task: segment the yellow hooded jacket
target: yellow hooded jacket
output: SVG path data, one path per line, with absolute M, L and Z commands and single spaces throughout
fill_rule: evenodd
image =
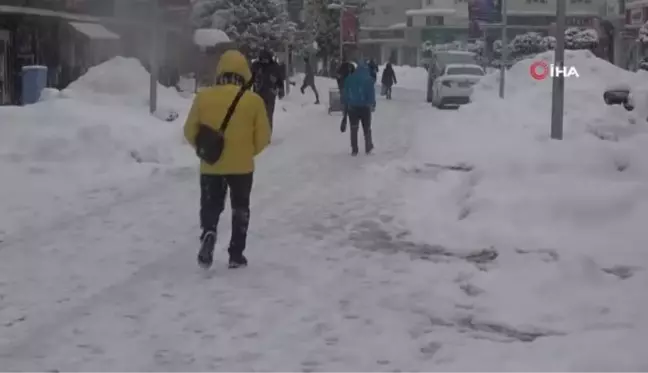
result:
M 264 103 L 259 95 L 251 91 L 246 91 L 241 98 L 224 133 L 224 147 L 221 157 L 217 163 L 210 165 L 201 161 L 200 170 L 202 174 L 246 174 L 254 171 L 254 157 L 263 151 L 265 147 L 269 144 L 271 132 Z M 184 135 L 188 142 L 195 148 L 195 140 L 200 124 L 209 126 L 216 130 L 220 128 L 227 111 L 241 87 L 233 84 L 227 84 L 207 88 L 197 93 L 184 126 Z M 233 73 L 240 75 L 248 82 L 253 78 L 247 61 L 241 53 L 235 50 L 229 50 L 224 53 L 218 63 L 216 74 Z

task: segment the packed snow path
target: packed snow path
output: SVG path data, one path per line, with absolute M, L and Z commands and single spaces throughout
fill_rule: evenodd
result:
M 0 252 L 0 366 L 6 370 L 314 370 L 424 369 L 421 359 L 434 353 L 433 345 L 411 336 L 428 317 L 416 314 L 416 300 L 425 292 L 428 299 L 430 281 L 424 276 L 411 276 L 412 271 L 418 272 L 408 257 L 395 257 L 351 247 L 373 247 L 373 228 L 390 218 L 374 202 L 394 181 L 380 178 L 381 163 L 405 153 L 412 135 L 406 111 L 422 105 L 419 92 L 395 91 L 395 101 L 381 101 L 374 119 L 375 156 L 349 157 L 348 133 L 339 134 L 339 117 L 329 117 L 327 126 L 313 125 L 312 110 L 294 120 L 306 122 L 275 141 L 259 162 L 254 193 L 248 255 L 252 265 L 243 271 L 225 270 L 229 214 L 224 212 L 217 261 L 209 274 L 196 268 L 198 187 L 195 169 L 178 169 L 158 177 L 141 190 L 73 219 L 52 222 L 51 226 L 3 243 Z

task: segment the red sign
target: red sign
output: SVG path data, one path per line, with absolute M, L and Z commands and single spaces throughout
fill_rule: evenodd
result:
M 359 23 L 358 18 L 355 13 L 355 9 L 344 9 L 342 15 L 341 23 L 342 31 L 342 38 L 344 43 L 355 43 L 358 41 Z

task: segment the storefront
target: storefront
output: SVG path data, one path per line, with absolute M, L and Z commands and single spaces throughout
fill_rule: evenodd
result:
M 359 46 L 362 57 L 367 58 L 373 58 L 377 63 L 382 64 L 389 62 L 399 65 L 405 65 L 416 66 L 418 59 L 418 51 L 420 43 L 420 39 L 416 36 L 413 41 L 408 30 L 404 27 L 400 28 L 382 28 L 362 29 L 360 33 L 360 41 Z

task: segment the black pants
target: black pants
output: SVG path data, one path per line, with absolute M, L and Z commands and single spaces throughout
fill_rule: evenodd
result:
M 392 96 L 392 85 L 390 84 L 385 84 L 385 95 L 388 100 L 391 100 Z
M 268 118 L 270 126 L 271 132 L 273 128 L 273 120 L 274 112 L 275 108 L 276 96 L 272 95 L 268 95 L 266 96 L 262 96 L 263 101 L 264 101 Z
M 216 234 L 221 213 L 223 212 L 228 189 L 230 190 L 230 199 L 232 214 L 232 225 L 231 238 L 228 252 L 232 257 L 241 256 L 245 248 L 250 216 L 250 197 L 253 181 L 253 173 L 247 174 L 235 175 L 209 175 L 203 174 L 200 178 L 201 191 L 200 206 L 200 215 L 201 227 L 203 231 L 202 235 L 210 231 Z
M 310 87 L 312 91 L 313 91 L 316 98 L 316 102 L 319 102 L 319 94 L 314 83 L 315 82 L 307 82 L 305 79 L 300 89 L 302 93 L 303 94 L 304 94 L 306 89 Z
M 372 108 L 368 106 L 362 106 L 360 107 L 348 107 L 348 114 L 350 128 L 351 144 L 353 153 L 358 152 L 358 132 L 360 124 L 362 125 L 363 132 L 365 143 L 365 151 L 370 151 L 373 147 L 371 127 Z

